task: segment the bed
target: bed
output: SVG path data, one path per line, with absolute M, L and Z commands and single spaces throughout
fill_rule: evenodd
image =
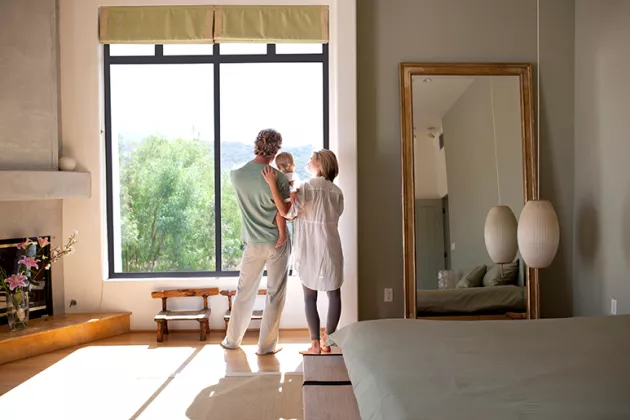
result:
M 440 290 L 417 290 L 417 306 L 418 316 L 445 315 L 470 314 L 497 314 L 511 312 L 526 312 L 526 288 L 514 285 L 505 285 L 507 286 L 463 288 Z
M 416 302 L 417 318 L 430 318 L 438 316 L 479 315 L 499 315 L 523 313 L 527 312 L 527 294 L 525 270 L 522 259 L 517 258 L 513 263 L 503 265 L 505 272 L 499 270 L 497 265 L 487 267 L 485 264 L 476 265 L 463 276 L 459 278 L 457 285 L 453 284 L 450 288 L 440 289 L 416 289 Z M 460 287 L 466 276 L 470 276 L 467 287 Z
M 344 365 L 355 399 L 348 403 L 349 383 L 340 383 L 336 389 L 325 378 L 319 378 L 321 385 L 329 388 L 316 389 L 317 380 L 304 387 L 312 394 L 326 394 L 325 403 L 340 406 L 331 419 L 357 418 L 375 420 L 422 420 L 473 419 L 494 420 L 529 419 L 543 420 L 630 419 L 630 315 L 609 317 L 526 320 L 517 323 L 506 321 L 484 321 L 465 323 L 455 321 L 389 320 L 359 322 L 346 327 L 331 335 L 331 340 L 342 348 Z M 305 419 L 319 419 L 306 409 L 319 406 L 305 394 Z M 324 358 L 333 356 L 306 356 L 313 360 L 331 360 Z M 330 367 L 320 372 L 330 371 Z

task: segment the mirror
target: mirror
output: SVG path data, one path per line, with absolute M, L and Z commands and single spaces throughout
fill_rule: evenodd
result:
M 538 317 L 538 272 L 524 266 L 516 245 L 516 223 L 526 200 L 537 198 L 537 179 L 533 125 L 533 101 L 531 64 L 426 64 L 404 63 L 400 65 L 401 87 L 403 187 L 403 223 L 405 314 L 407 318 L 474 319 L 517 319 Z M 487 221 L 490 210 L 509 215 L 497 224 Z

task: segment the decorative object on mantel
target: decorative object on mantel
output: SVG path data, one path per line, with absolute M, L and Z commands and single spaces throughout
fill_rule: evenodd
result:
M 51 245 L 48 239 L 39 237 L 34 240 L 28 238 L 22 243 L 15 245 L 22 254 L 19 260 L 16 273 L 10 275 L 0 268 L 0 287 L 6 291 L 8 324 L 11 331 L 18 331 L 27 328 L 29 319 L 29 294 L 33 286 L 39 286 L 34 280 L 42 270 L 49 270 L 52 263 L 56 262 L 66 255 L 74 252 L 77 232 L 73 232 L 64 248 L 57 247 L 50 251 L 50 259 L 47 258 L 43 251 L 47 247 Z
M 64 171 L 73 171 L 76 167 L 76 160 L 71 157 L 63 156 L 59 158 L 58 163 L 59 170 Z
M 547 268 L 551 263 L 555 257 L 559 246 L 560 232 L 558 218 L 553 206 L 548 200 L 528 200 L 521 213 L 518 226 L 518 244 L 523 260 L 529 267 L 538 269 Z

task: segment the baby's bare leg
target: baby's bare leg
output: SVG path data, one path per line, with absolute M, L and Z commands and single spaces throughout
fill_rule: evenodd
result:
M 279 237 L 278 242 L 277 242 L 275 247 L 278 248 L 284 244 L 288 239 L 287 234 L 287 228 L 286 219 L 280 215 L 279 211 L 276 215 L 276 222 L 278 229 L 279 233 Z

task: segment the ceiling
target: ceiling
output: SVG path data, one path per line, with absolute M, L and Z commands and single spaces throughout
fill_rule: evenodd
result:
M 473 82 L 476 77 L 448 76 L 415 76 L 412 82 L 413 99 L 414 125 L 418 136 L 422 133 L 428 133 L 428 127 L 434 127 L 440 129 L 442 119 L 459 98 Z

